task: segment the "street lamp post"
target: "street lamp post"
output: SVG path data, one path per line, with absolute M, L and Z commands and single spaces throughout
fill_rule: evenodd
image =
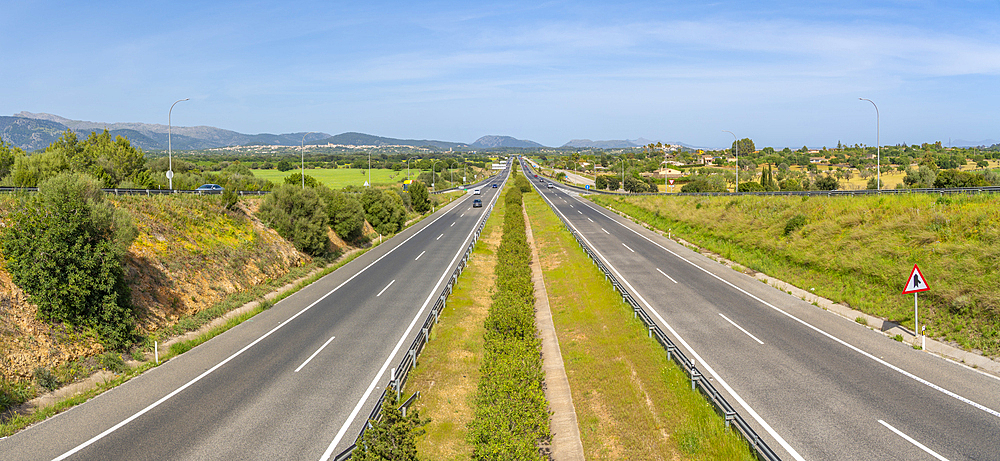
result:
M 368 155 L 368 176 L 367 187 L 371 187 L 371 151 L 369 148 Z
M 865 98 L 859 98 L 859 100 L 864 100 L 872 103 L 875 108 L 876 112 L 877 120 L 877 190 L 881 190 L 880 171 L 880 129 L 879 112 L 876 104 L 872 100 Z
M 619 160 L 622 162 L 622 182 L 621 186 L 624 191 L 624 177 L 625 179 L 624 172 L 624 164 L 625 158 L 621 156 Z
M 411 179 L 410 178 L 410 173 L 409 160 L 414 156 L 408 156 L 406 160 L 407 166 L 407 180 Z
M 739 170 L 740 168 L 738 162 L 738 139 L 736 135 L 732 132 L 727 130 L 722 131 L 727 132 L 734 136 L 734 155 L 736 159 L 736 169 L 735 190 L 738 194 L 739 190 Z
M 432 163 L 431 173 L 432 177 L 432 190 L 436 191 L 435 184 L 436 183 L 435 178 L 436 177 L 435 170 L 435 164 L 440 160 L 433 160 Z
M 300 168 L 302 179 L 302 188 L 304 191 L 304 139 L 308 134 L 312 134 L 317 132 L 308 132 L 303 135 L 302 140 L 300 146 L 301 161 Z
M 173 175 L 172 166 L 172 155 L 171 132 L 171 127 L 172 123 L 171 120 L 172 110 L 174 106 L 179 102 L 184 101 L 188 101 L 190 98 L 185 98 L 174 102 L 171 106 L 168 112 L 168 170 L 167 174 L 169 185 L 169 189 L 173 191 L 172 182 Z

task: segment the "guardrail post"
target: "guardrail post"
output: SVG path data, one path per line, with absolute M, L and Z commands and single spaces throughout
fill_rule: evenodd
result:
M 672 359 L 672 354 L 676 348 L 671 342 L 667 347 L 667 355 L 668 361 Z
M 651 338 L 652 338 L 653 332 L 655 328 L 655 326 L 649 326 L 648 329 L 648 337 Z
M 702 375 L 696 368 L 692 368 L 691 375 L 691 389 L 694 390 L 696 389 L 696 382 L 700 380 L 701 380 Z
M 729 430 L 731 422 L 735 419 L 736 413 L 733 411 L 725 411 L 725 428 Z
M 422 328 L 422 334 L 423 334 L 425 339 L 425 343 L 428 343 L 430 338 L 428 332 L 429 334 L 428 328 Z
M 410 349 L 408 353 L 409 353 L 410 356 L 414 367 L 415 366 L 417 365 L 416 355 L 416 351 L 412 349 Z

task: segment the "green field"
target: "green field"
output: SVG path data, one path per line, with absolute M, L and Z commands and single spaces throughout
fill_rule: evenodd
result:
M 340 168 L 336 169 L 305 169 L 305 175 L 313 177 L 321 183 L 333 189 L 338 189 L 348 186 L 363 186 L 368 177 L 368 169 L 357 169 Z M 381 185 L 400 184 L 408 178 L 406 169 L 399 171 L 388 169 L 371 169 L 371 180 L 374 185 Z M 255 177 L 266 179 L 280 185 L 287 176 L 301 174 L 298 169 L 282 172 L 276 169 L 254 169 L 252 171 Z M 443 171 L 438 173 L 445 181 L 436 185 L 438 189 L 449 188 L 453 186 L 447 181 L 450 177 L 449 171 Z M 424 170 L 410 169 L 410 178 L 415 179 Z M 460 183 L 461 169 L 454 171 L 456 186 Z M 470 170 L 469 175 L 469 184 L 475 181 Z

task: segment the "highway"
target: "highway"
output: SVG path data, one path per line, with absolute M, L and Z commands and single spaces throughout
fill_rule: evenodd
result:
M 276 459 L 313 460 L 330 459 L 352 444 L 389 379 L 390 368 L 397 365 L 468 245 L 484 212 L 503 189 L 490 187 L 505 182 L 509 169 L 473 187 L 482 187 L 482 195 L 467 194 L 337 270 L 239 326 L 102 395 L 0 441 L 0 460 L 209 460 Z M 486 206 L 472 208 L 474 198 L 481 198 Z
M 548 202 L 583 237 L 668 334 L 712 381 L 714 385 L 783 460 L 1000 460 L 1000 379 L 918 350 L 821 309 L 731 269 L 578 196 L 577 192 L 557 185 L 550 190 L 525 167 L 525 172 Z

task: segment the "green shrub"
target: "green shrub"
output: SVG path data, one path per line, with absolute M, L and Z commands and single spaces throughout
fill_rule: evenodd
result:
M 103 368 L 114 373 L 123 373 L 127 368 L 121 355 L 113 352 L 106 352 L 98 357 L 100 365 Z
M 469 425 L 468 439 L 473 446 L 473 459 L 546 459 L 538 450 L 538 443 L 550 438 L 547 407 L 543 387 L 544 373 L 541 366 L 540 347 L 534 322 L 534 287 L 531 278 L 531 253 L 526 241 L 526 225 L 522 212 L 522 192 L 518 186 L 507 190 L 504 199 L 505 213 L 503 233 L 497 252 L 496 283 L 491 306 L 485 322 L 484 354 L 480 380 L 475 397 L 475 417 Z
M 361 202 L 365 212 L 365 217 L 380 235 L 390 235 L 396 233 L 405 226 L 406 215 L 402 200 L 399 195 L 391 191 L 381 191 L 370 187 L 362 193 Z
M 122 349 L 134 340 L 134 317 L 130 300 L 130 292 L 124 278 L 124 258 L 131 243 L 138 233 L 129 215 L 104 200 L 100 182 L 87 175 L 73 173 L 60 175 L 40 183 L 38 194 L 24 200 L 19 208 L 8 216 L 8 228 L 0 237 L 0 246 L 6 259 L 6 266 L 15 284 L 25 291 L 38 307 L 39 316 L 50 321 L 57 321 L 94 328 L 107 348 Z
M 801 214 L 797 214 L 788 220 L 784 228 L 783 235 L 787 236 L 796 230 L 800 228 L 804 227 L 807 222 L 807 218 Z
M 371 426 L 365 431 L 358 449 L 352 454 L 352 458 L 361 461 L 417 461 L 416 437 L 424 433 L 422 427 L 428 423 L 430 419 L 420 419 L 418 411 L 414 408 L 410 408 L 405 417 L 398 407 L 399 403 L 394 392 L 390 391 L 386 393 L 381 409 L 381 420 L 370 420 Z
M 341 239 L 352 241 L 362 237 L 365 219 L 363 207 L 354 194 L 350 194 L 340 191 L 333 191 L 325 187 L 316 188 L 325 204 L 330 226 Z
M 327 252 L 329 245 L 329 240 L 327 236 L 328 226 L 328 217 L 326 213 L 324 204 L 314 188 L 301 189 L 302 186 L 284 185 L 279 187 L 265 197 L 261 205 L 260 212 L 261 219 L 269 226 L 276 230 L 280 235 L 291 242 L 301 251 L 314 256 L 320 256 Z
M 46 390 L 51 391 L 58 389 L 61 384 L 57 376 L 49 369 L 45 367 L 36 367 L 33 371 L 34 379 L 37 385 Z

